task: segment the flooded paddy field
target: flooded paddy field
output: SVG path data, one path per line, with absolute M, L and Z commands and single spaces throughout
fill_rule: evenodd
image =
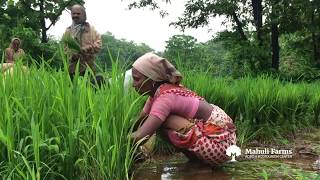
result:
M 282 148 L 291 148 L 293 151 L 292 157 L 288 158 L 263 158 L 249 159 L 243 154 L 237 158 L 237 162 L 230 162 L 214 168 L 207 165 L 192 163 L 181 153 L 176 153 L 172 155 L 156 155 L 145 162 L 137 165 L 133 180 L 166 179 L 201 180 L 217 179 L 221 180 L 238 179 L 320 179 L 320 170 L 316 161 L 320 156 L 320 131 L 313 131 L 306 133 L 300 134 L 287 145 L 281 145 Z M 242 153 L 245 153 L 245 149 L 258 147 L 279 148 L 277 145 L 268 145 L 254 142 L 250 144 L 256 146 L 251 148 L 249 143 L 247 147 L 241 147 Z

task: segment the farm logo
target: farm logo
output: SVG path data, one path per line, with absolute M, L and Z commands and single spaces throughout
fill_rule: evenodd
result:
M 244 155 L 246 159 L 256 159 L 260 158 L 264 159 L 269 158 L 273 159 L 280 158 L 292 158 L 293 156 L 293 150 L 291 149 L 283 149 L 273 148 L 269 148 L 263 147 L 265 148 L 261 148 L 255 147 L 257 148 L 246 148 L 245 151 Z
M 226 151 L 226 155 L 229 156 L 231 156 L 232 160 L 231 158 L 230 162 L 236 162 L 235 157 L 240 156 L 241 154 L 241 150 L 238 146 L 234 145 L 232 145 L 228 147 Z

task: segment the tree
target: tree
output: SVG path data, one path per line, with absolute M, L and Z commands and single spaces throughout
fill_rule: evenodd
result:
M 159 3 L 155 0 L 156 1 L 152 0 L 140 0 L 138 1 L 133 1 L 133 2 L 129 4 L 129 9 L 138 8 L 149 7 L 151 11 L 152 10 L 158 9 L 160 8 Z M 159 12 L 162 17 L 166 16 L 168 13 L 164 10 L 161 9 L 160 12 Z M 171 3 L 171 0 L 164 0 L 165 3 Z
M 281 16 L 279 12 L 279 10 L 281 7 L 278 2 L 277 0 L 270 0 L 269 3 L 271 4 L 269 4 L 271 11 L 269 17 L 271 28 L 271 38 L 272 56 L 272 68 L 276 70 L 277 72 L 279 69 L 279 61 L 280 63 L 279 57 L 279 53 L 280 49 L 279 44 L 279 27 L 278 29 L 279 23 L 279 17 Z
M 285 32 L 292 32 L 303 31 L 307 32 L 311 35 L 304 38 L 310 38 L 311 44 L 309 43 L 311 46 L 310 48 L 312 49 L 314 62 L 320 65 L 320 10 L 320 1 L 309 0 L 309 1 L 298 0 L 294 0 L 294 1 L 286 4 L 288 4 L 287 9 L 289 16 L 287 17 L 292 17 L 290 22 L 286 22 L 286 20 L 282 19 L 281 23 L 285 24 L 286 26 L 290 27 L 290 29 L 286 29 L 287 31 Z
M 198 58 L 195 58 L 196 54 L 196 49 L 198 44 L 196 39 L 194 37 L 186 35 L 174 35 L 167 41 L 165 42 L 167 43 L 166 48 L 164 54 L 166 57 L 172 60 L 178 57 L 180 58 L 182 62 L 187 63 L 188 60 L 188 64 L 189 63 L 193 61 L 198 61 Z
M 240 40 L 255 43 L 253 39 L 250 35 L 249 29 L 246 28 L 253 22 L 253 24 L 256 28 L 257 40 L 259 45 L 264 51 L 262 30 L 263 28 L 263 15 L 268 16 L 271 14 L 267 13 L 264 14 L 262 3 L 262 0 L 250 0 L 252 1 L 244 0 L 213 0 L 209 1 L 203 0 L 191 0 L 186 2 L 184 14 L 180 17 L 179 17 L 177 22 L 171 23 L 174 25 L 183 29 L 188 28 L 198 28 L 199 26 L 203 26 L 208 25 L 211 17 L 221 16 L 225 16 L 229 21 L 233 23 L 233 27 L 239 35 L 241 37 Z M 269 30 L 273 30 L 272 53 L 275 60 L 271 63 L 279 62 L 279 48 L 277 49 L 279 45 L 277 38 L 278 38 L 276 29 L 277 25 L 275 25 Z M 146 6 L 147 2 L 152 3 L 157 2 L 154 0 L 146 1 L 142 4 Z M 252 55 L 257 52 L 252 51 Z M 267 2 L 272 0 L 264 0 Z M 255 48 L 251 48 L 254 50 Z
M 190 28 L 199 28 L 197 27 L 208 25 L 210 18 L 218 16 L 224 16 L 228 19 L 235 24 L 235 29 L 239 34 L 242 40 L 246 40 L 248 39 L 244 31 L 245 23 L 240 19 L 239 14 L 244 10 L 240 7 L 243 3 L 235 0 L 227 1 L 216 0 L 212 1 L 198 0 L 193 1 L 188 1 L 185 6 L 185 10 L 183 16 L 179 18 L 177 22 L 171 23 L 174 25 L 183 28 L 181 29 Z
M 83 0 L 12 0 L 2 0 L 0 3 L 0 49 L 2 50 L 6 48 L 10 43 L 12 37 L 19 37 L 22 41 L 22 48 L 24 48 L 29 55 L 38 61 L 44 59 L 48 61 L 54 61 L 59 62 L 55 53 L 58 47 L 57 42 L 50 40 L 47 35 L 47 31 L 57 22 L 63 10 L 72 5 L 76 3 L 83 3 Z M 26 56 L 29 58 L 30 56 Z
M 286 45 L 293 45 L 285 51 L 291 51 L 297 55 L 308 60 L 313 56 L 313 63 L 309 64 L 320 64 L 320 1 L 314 0 L 284 0 L 280 1 L 272 0 L 203 0 L 190 0 L 185 3 L 185 10 L 183 14 L 177 21 L 171 24 L 184 30 L 186 28 L 196 28 L 208 25 L 212 17 L 221 16 L 226 17 L 229 22 L 232 22 L 232 30 L 235 31 L 240 38 L 235 37 L 231 30 L 223 35 L 233 35 L 229 37 L 237 40 L 235 41 L 229 39 L 225 40 L 220 38 L 226 38 L 226 36 L 222 36 L 218 38 L 226 44 L 231 43 L 227 59 L 235 61 L 239 66 L 248 64 L 255 73 L 258 69 L 264 71 L 271 67 L 277 71 L 280 65 L 280 58 L 282 52 L 279 39 L 282 37 L 288 37 L 290 42 L 286 42 Z M 138 8 L 150 6 L 152 8 L 159 8 L 159 0 L 136 0 L 135 4 Z M 295 39 L 285 35 L 292 34 Z M 251 27 L 255 27 L 255 32 L 251 31 Z M 300 59 L 296 56 L 292 56 L 297 60 Z M 249 53 L 249 55 L 244 55 L 244 52 Z
M 270 28 L 271 32 L 272 61 L 272 67 L 278 70 L 279 62 L 279 51 L 280 49 L 278 41 L 279 37 L 283 34 L 290 34 L 300 32 L 304 33 L 304 38 L 298 43 L 303 43 L 305 40 L 304 49 L 305 49 L 303 53 L 306 53 L 306 51 L 313 52 L 313 58 L 315 63 L 320 63 L 320 26 L 318 22 L 320 21 L 320 2 L 311 0 L 307 1 L 303 0 L 283 0 L 281 4 L 280 2 L 275 0 L 266 0 L 266 5 L 267 9 L 266 13 L 267 19 L 267 24 Z
M 64 10 L 68 7 L 74 4 L 82 4 L 85 2 L 82 0 L 26 0 L 19 0 L 16 5 L 20 11 L 26 13 L 27 19 L 33 23 L 37 24 L 36 30 L 40 30 L 41 34 L 41 42 L 43 43 L 47 43 L 48 41 L 47 32 L 58 20 Z M 49 25 L 47 27 L 46 23 L 46 19 L 47 20 L 49 21 Z
M 111 67 L 112 63 L 111 65 L 112 60 L 116 61 L 116 60 L 125 68 L 133 63 L 136 59 L 144 54 L 153 50 L 148 45 L 144 44 L 137 44 L 132 41 L 128 41 L 124 39 L 116 39 L 112 33 L 108 32 L 102 35 L 102 43 L 103 41 L 102 49 L 98 55 L 97 56 L 99 66 L 104 67 L 102 68 Z
M 259 43 L 260 47 L 262 44 L 262 29 L 263 21 L 262 19 L 263 15 L 262 0 L 251 0 L 251 3 L 253 11 L 254 23 L 256 28 L 257 34 L 257 39 Z
M 0 17 L 1 23 L 5 24 L 10 29 L 20 26 L 28 28 L 32 28 L 36 32 L 40 34 L 41 32 L 41 42 L 44 43 L 48 42 L 47 32 L 58 20 L 64 10 L 68 7 L 76 3 L 81 4 L 85 2 L 82 0 L 21 0 L 17 1 L 9 0 L 5 0 L 0 3 L 1 7 L 0 12 Z M 49 25 L 46 25 L 46 21 L 49 22 Z

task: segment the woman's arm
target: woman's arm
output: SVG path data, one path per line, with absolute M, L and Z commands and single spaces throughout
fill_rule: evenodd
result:
M 12 63 L 14 61 L 13 58 L 13 51 L 9 48 L 8 47 L 5 51 L 5 55 L 6 63 Z
M 152 115 L 149 115 L 145 121 L 139 129 L 138 127 L 138 130 L 131 134 L 131 138 L 135 140 L 133 141 L 138 141 L 143 138 L 149 136 L 150 136 L 162 125 L 163 121 L 157 117 Z
M 140 126 L 141 128 L 141 126 L 145 120 L 146 120 L 148 115 L 142 110 L 139 115 L 137 122 L 135 122 L 133 130 L 136 131 Z

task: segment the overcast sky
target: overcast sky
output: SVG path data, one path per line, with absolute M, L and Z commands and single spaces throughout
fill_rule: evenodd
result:
M 122 38 L 131 41 L 131 40 L 137 43 L 145 43 L 157 51 L 164 51 L 166 42 L 171 36 L 183 33 L 178 29 L 176 29 L 172 26 L 169 27 L 169 23 L 177 20 L 178 17 L 183 13 L 184 9 L 185 0 L 173 0 L 171 4 L 161 6 L 170 14 L 164 18 L 161 18 L 158 11 L 152 11 L 147 8 L 141 9 L 128 10 L 127 6 L 129 1 L 127 0 L 87 0 L 85 6 L 87 13 L 87 21 L 95 27 L 99 33 L 103 34 L 109 31 L 118 39 Z M 223 18 L 216 18 L 211 20 L 211 23 L 208 27 L 195 29 L 187 29 L 184 34 L 194 36 L 199 42 L 204 42 L 210 39 L 217 32 L 226 28 L 221 25 Z M 49 34 L 54 36 L 59 39 L 65 30 L 72 22 L 70 12 L 64 11 L 58 22 L 49 30 Z

